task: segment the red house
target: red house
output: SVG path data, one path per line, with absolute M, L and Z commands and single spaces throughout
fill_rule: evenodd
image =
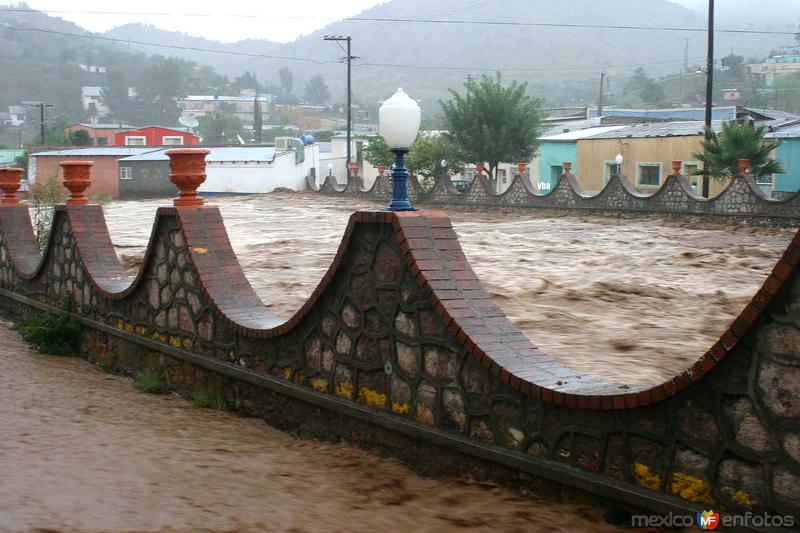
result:
M 140 128 L 123 131 L 115 134 L 114 140 L 114 144 L 118 146 L 164 146 L 175 145 L 180 146 L 199 145 L 199 136 L 181 129 L 167 128 L 153 125 Z

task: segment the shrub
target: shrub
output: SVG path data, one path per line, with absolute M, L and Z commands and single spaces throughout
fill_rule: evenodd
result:
M 61 356 L 77 355 L 82 322 L 69 314 L 72 306 L 72 298 L 69 294 L 64 297 L 61 307 L 62 313 L 56 316 L 46 312 L 33 313 L 25 315 L 19 323 L 15 324 L 14 329 L 22 336 L 23 340 L 42 353 Z
M 207 394 L 199 394 L 193 397 L 192 403 L 197 407 L 221 410 L 225 410 L 227 406 L 225 400 L 218 394 L 211 395 Z
M 158 371 L 150 369 L 146 369 L 137 375 L 134 384 L 137 389 L 143 392 L 153 394 L 165 394 L 168 390 L 167 385 L 162 375 Z

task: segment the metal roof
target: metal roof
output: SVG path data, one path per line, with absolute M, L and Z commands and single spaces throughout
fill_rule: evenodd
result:
M 152 147 L 112 146 L 97 146 L 84 148 L 57 150 L 40 152 L 31 154 L 33 156 L 81 157 L 96 157 L 111 156 L 115 157 L 139 155 L 153 150 Z
M 234 162 L 238 161 L 259 162 L 270 162 L 274 160 L 276 155 L 276 150 L 274 147 L 252 146 L 253 147 L 244 146 L 242 147 L 197 147 L 207 149 L 211 152 L 206 158 L 206 162 Z M 134 154 L 130 157 L 120 159 L 120 162 L 141 161 L 155 161 L 168 160 L 169 158 L 165 152 L 169 149 L 160 149 L 158 150 L 152 150 L 146 153 Z
M 133 129 L 136 127 L 131 125 L 126 124 L 112 123 L 98 123 L 94 124 L 90 123 L 78 123 L 71 126 L 81 126 L 86 128 L 101 129 Z
M 778 139 L 792 139 L 790 138 L 800 139 L 800 124 L 796 124 L 768 133 L 765 137 L 769 138 Z
M 605 133 L 601 133 L 590 137 L 592 139 L 644 138 L 658 137 L 691 136 L 702 135 L 704 132 L 704 121 L 680 121 L 678 122 L 665 122 L 636 124 L 616 129 Z M 721 121 L 714 121 L 711 126 L 716 130 L 720 130 Z
M 624 125 L 617 125 L 615 126 L 610 126 L 594 127 L 559 133 L 551 135 L 546 134 L 538 139 L 542 142 L 561 142 L 576 141 L 580 139 L 588 138 L 608 133 L 628 127 Z

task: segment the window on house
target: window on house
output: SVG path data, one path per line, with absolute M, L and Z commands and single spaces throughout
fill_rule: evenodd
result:
M 119 179 L 121 180 L 125 180 L 132 179 L 132 168 L 130 167 L 120 167 L 119 170 Z
M 659 187 L 661 184 L 661 163 L 639 163 L 637 166 L 637 175 L 636 182 L 637 186 L 646 187 Z
M 146 146 L 146 136 L 125 136 L 125 145 L 130 146 Z
M 184 138 L 180 136 L 163 136 L 162 139 L 162 145 L 184 145 Z
M 551 183 L 555 183 L 562 174 L 563 176 L 563 166 L 561 165 L 551 165 L 550 167 L 551 173 L 550 171 Z
M 617 175 L 620 171 L 615 161 L 604 161 L 603 166 L 603 180 L 604 185 L 607 184 L 610 179 L 613 175 Z
M 765 176 L 760 176 L 756 177 L 756 183 L 760 185 L 772 185 L 774 175 L 763 175 Z

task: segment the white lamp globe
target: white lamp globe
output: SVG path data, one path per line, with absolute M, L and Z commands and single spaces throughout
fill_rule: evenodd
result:
M 622 155 L 620 154 L 618 154 L 615 158 L 615 162 L 617 165 L 621 165 L 622 164 L 624 159 Z
M 396 93 L 382 104 L 379 111 L 379 131 L 389 148 L 396 149 L 406 149 L 410 148 L 417 136 L 421 122 L 421 110 L 418 104 L 405 93 L 401 87 Z

